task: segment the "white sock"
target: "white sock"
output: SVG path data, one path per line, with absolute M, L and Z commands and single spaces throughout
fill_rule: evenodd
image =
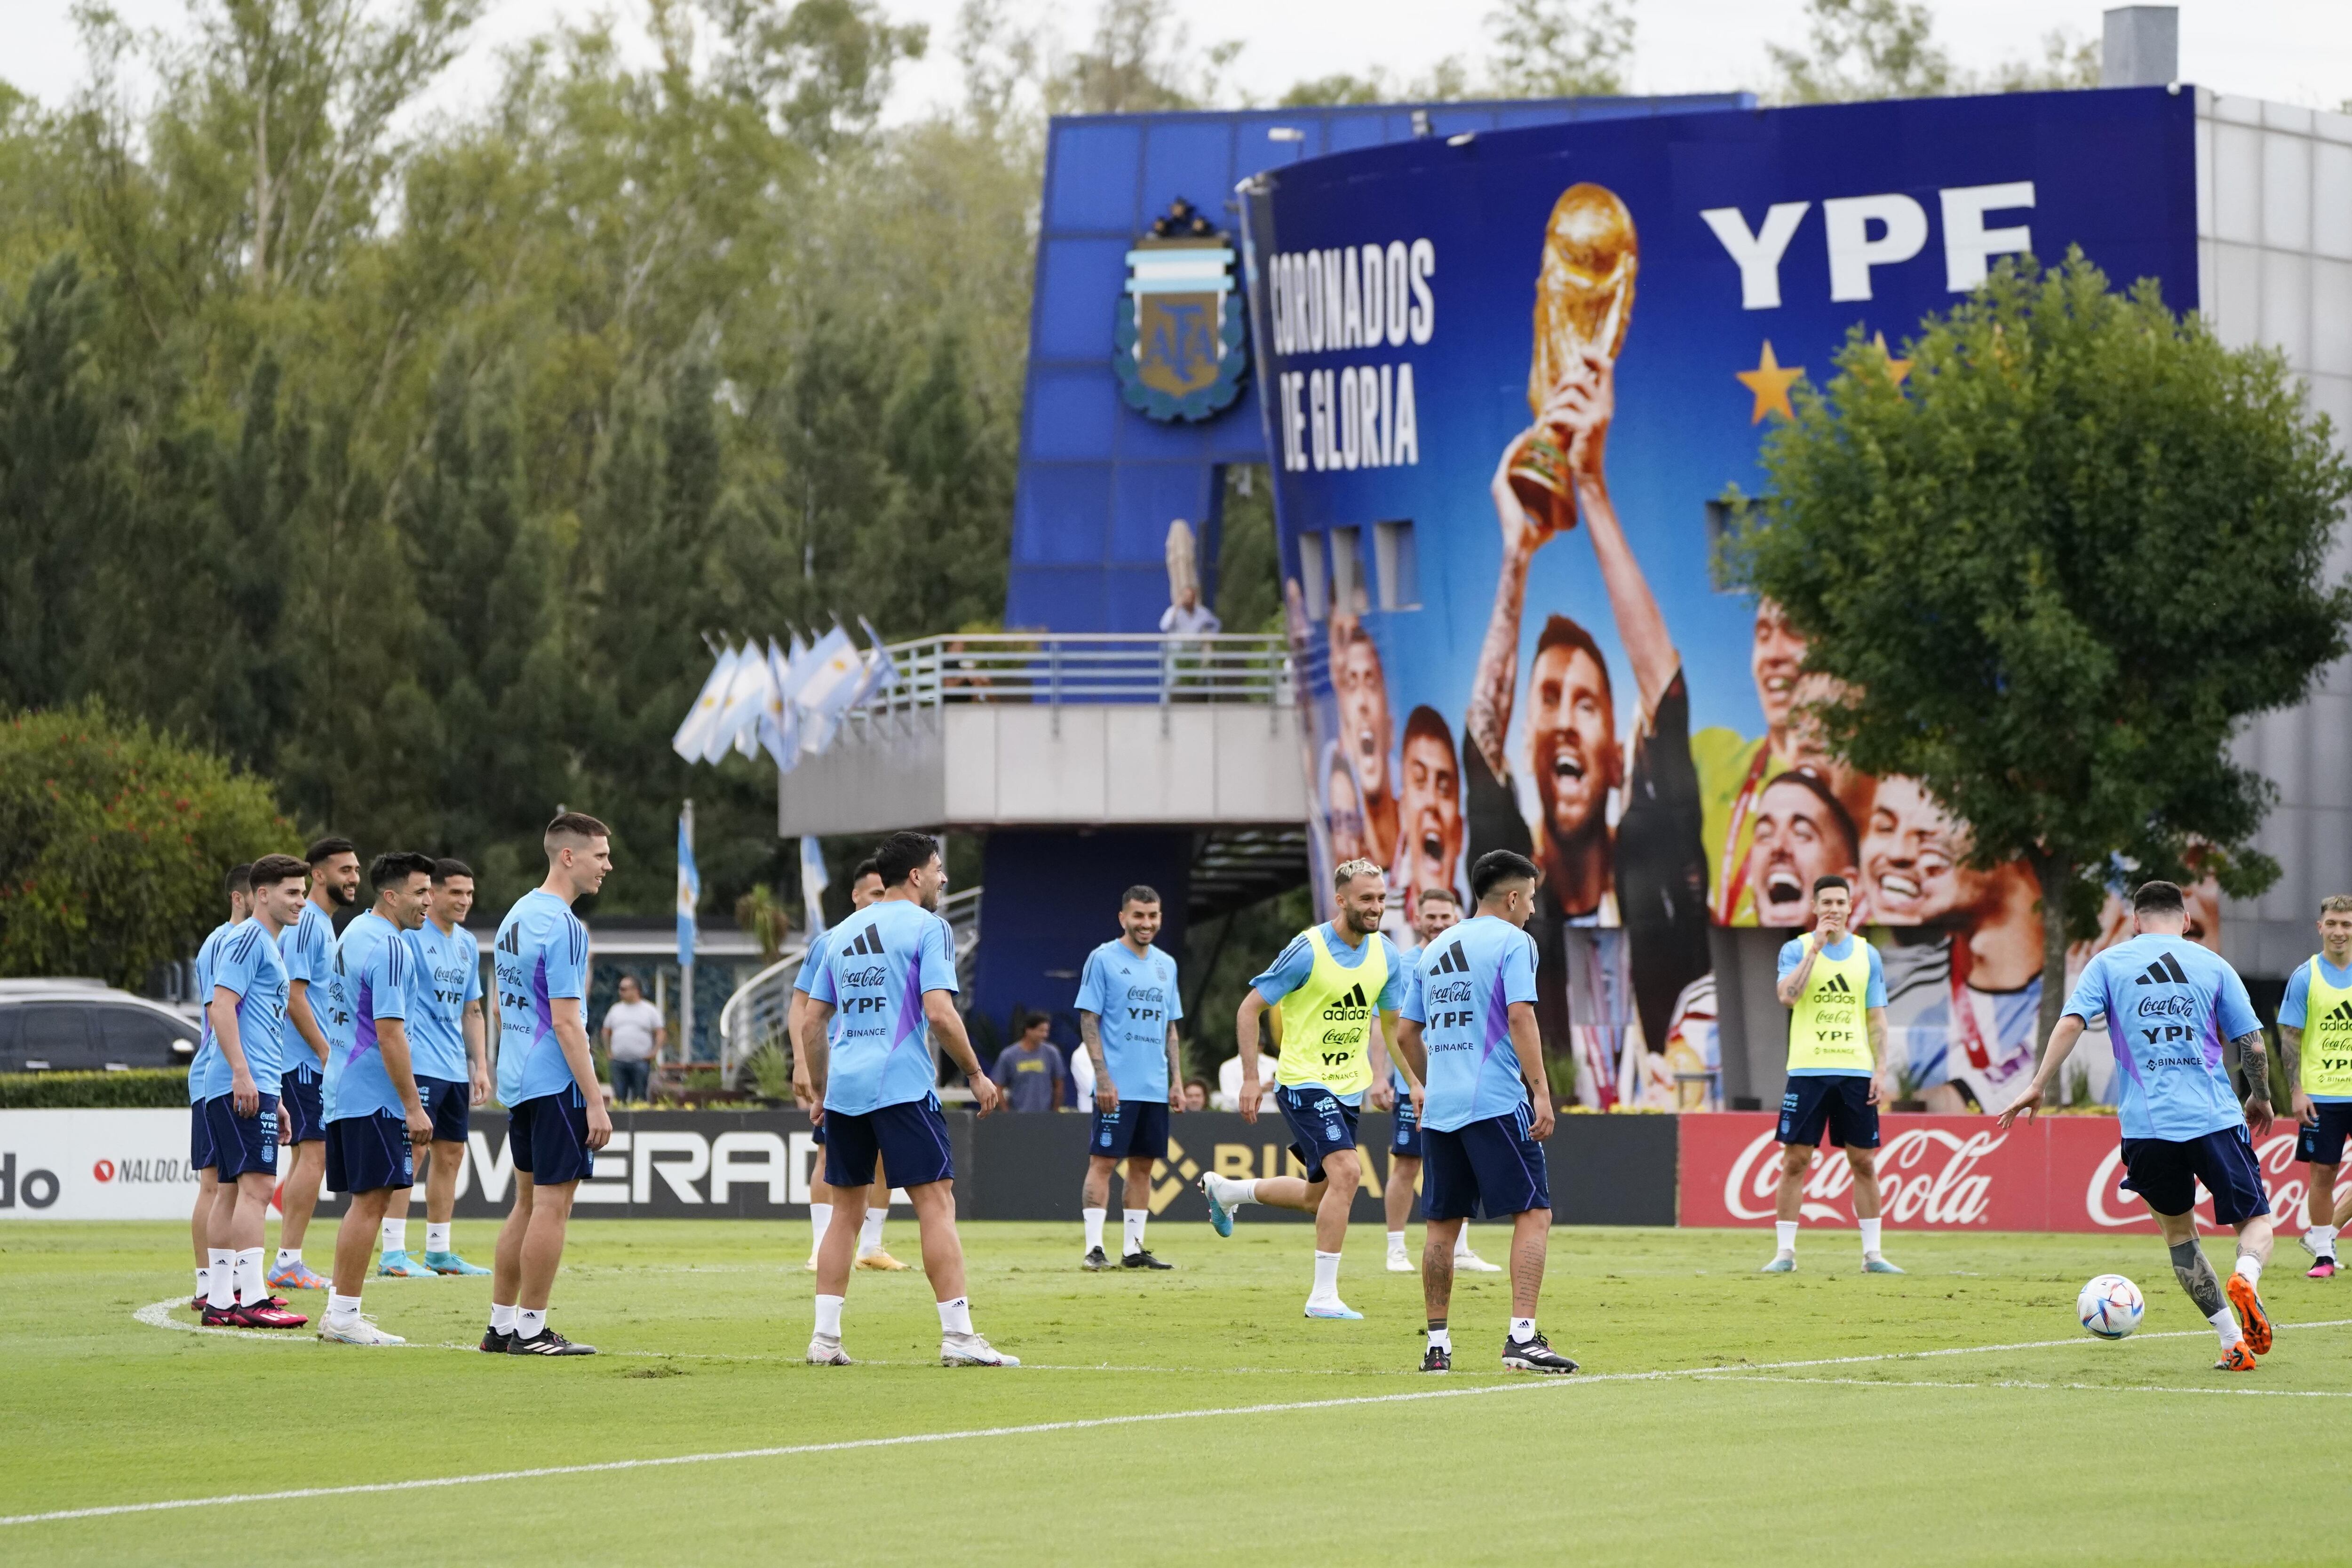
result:
M 494 1302 L 491 1308 L 490 1324 L 491 1330 L 512 1332 L 516 1326 L 518 1309 L 512 1304 L 501 1305 Z
M 406 1232 L 407 1221 L 404 1215 L 397 1218 L 388 1217 L 382 1222 L 382 1247 L 385 1253 L 404 1252 L 406 1248 Z
M 281 1269 L 300 1264 L 302 1260 L 301 1248 L 281 1247 L 276 1250 L 275 1268 Z
M 1402 1230 L 1392 1230 L 1386 1233 L 1388 1248 L 1391 1255 L 1401 1255 L 1406 1251 L 1405 1234 Z
M 1084 1223 L 1086 1249 L 1089 1252 L 1100 1249 L 1103 1242 L 1103 1233 L 1108 1212 L 1106 1207 L 1087 1207 L 1081 1210 Z
M 1472 1251 L 1469 1242 L 1466 1224 L 1457 1233 L 1453 1255 L 1457 1258 L 1471 1255 Z
M 447 1253 L 450 1249 L 451 1223 L 434 1224 L 428 1221 L 425 1227 L 427 1253 Z
M 1432 1348 L 1451 1352 L 1450 1329 L 1446 1328 L 1426 1330 L 1428 1346 Z
M 858 1250 L 861 1257 L 881 1250 L 883 1226 L 887 1208 L 869 1206 L 863 1222 Z
M 1782 1255 L 1792 1255 L 1795 1249 L 1799 1223 L 1794 1221 L 1781 1222 L 1777 1220 L 1775 1226 L 1778 1252 Z
M 1337 1279 L 1342 1254 L 1335 1252 L 1328 1253 L 1318 1250 L 1314 1255 L 1314 1279 L 1313 1299 L 1326 1300 L 1337 1298 Z
M 1149 1216 L 1149 1209 L 1124 1208 L 1123 1213 L 1123 1253 L 1129 1256 L 1144 1250 L 1144 1234 Z
M 973 1331 L 968 1297 L 959 1297 L 951 1300 L 936 1301 L 943 1333 L 971 1334 Z
M 1252 1180 L 1239 1180 L 1220 1175 L 1214 1175 L 1219 1199 L 1229 1208 L 1255 1200 L 1255 1182 Z
M 838 1338 L 841 1331 L 841 1319 L 845 1298 L 839 1295 L 820 1294 L 815 1295 L 815 1334 Z
M 194 1268 L 195 1280 L 194 1296 L 199 1299 L 208 1299 L 209 1293 L 210 1269 L 208 1266 Z
M 225 1309 L 235 1304 L 234 1263 L 235 1250 L 214 1247 L 207 1250 L 211 1261 L 206 1270 L 206 1301 L 212 1307 Z
M 812 1203 L 810 1208 L 813 1234 L 812 1257 L 820 1247 L 830 1225 L 834 1205 Z
M 236 1250 L 234 1256 L 235 1281 L 243 1300 L 248 1303 L 259 1303 L 266 1296 L 263 1275 L 263 1248 L 256 1247 Z
M 1536 1320 L 1532 1317 L 1514 1317 L 1510 1321 L 1509 1336 L 1513 1342 L 1524 1344 L 1531 1341 L 1536 1334 Z
M 330 1291 L 328 1316 L 328 1321 L 348 1323 L 359 1316 L 362 1297 L 357 1295 L 344 1296 Z
M 2222 1309 L 2210 1315 L 2209 1320 L 2214 1326 L 2220 1337 L 2220 1347 L 2225 1352 L 2241 1341 L 2242 1333 L 2231 1309 L 2225 1305 Z
M 2247 1279 L 2250 1284 L 2258 1285 L 2263 1265 L 2260 1259 L 2250 1254 L 2242 1253 L 2236 1258 L 2234 1272 Z
M 517 1307 L 515 1332 L 519 1338 L 526 1340 L 535 1338 L 544 1330 L 547 1314 L 547 1309 L 523 1309 Z
M 2337 1233 L 2336 1227 L 2331 1225 L 2311 1226 L 2306 1230 L 2305 1239 L 2313 1252 L 2321 1257 L 2333 1258 L 2335 1250 L 2334 1245 Z
M 1858 1220 L 1861 1236 L 1862 1249 L 1865 1258 L 1878 1258 L 1881 1251 L 1881 1220 L 1877 1218 L 1863 1218 Z

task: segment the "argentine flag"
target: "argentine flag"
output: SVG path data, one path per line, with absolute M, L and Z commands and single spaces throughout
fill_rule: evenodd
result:
M 791 668 L 786 657 L 771 636 L 767 646 L 768 684 L 764 708 L 756 724 L 759 742 L 768 752 L 782 774 L 791 772 L 800 758 L 798 710 L 790 700 Z
M 801 840 L 801 877 L 808 929 L 808 942 L 812 945 L 822 940 L 826 928 L 823 912 L 822 895 L 829 886 L 829 877 L 819 840 L 816 837 L 803 835 Z
M 693 853 L 691 817 L 682 814 L 678 821 L 677 847 L 677 956 L 681 967 L 693 964 L 698 929 L 697 918 L 700 884 Z
M 689 763 L 702 759 L 710 732 L 718 718 L 734 673 L 737 652 L 730 647 L 720 651 L 692 707 L 673 736 L 673 750 Z
M 809 752 L 822 752 L 831 742 L 838 719 L 855 699 L 865 669 L 862 657 L 845 631 L 837 625 L 809 650 L 810 672 L 802 681 L 793 700 L 803 713 L 803 748 Z

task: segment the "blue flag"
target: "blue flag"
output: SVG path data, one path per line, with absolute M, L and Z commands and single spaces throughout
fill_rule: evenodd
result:
M 691 817 L 682 814 L 678 822 L 677 854 L 677 929 L 678 961 L 682 967 L 694 962 L 697 933 L 697 911 L 700 888 L 699 879 L 693 854 Z
M 808 929 L 808 941 L 813 944 L 822 938 L 826 928 L 823 913 L 822 895 L 829 885 L 829 878 L 819 839 L 814 836 L 803 836 L 801 842 L 802 881 Z

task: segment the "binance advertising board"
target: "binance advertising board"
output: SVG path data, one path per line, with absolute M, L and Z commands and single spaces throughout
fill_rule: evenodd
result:
M 1859 776 L 1825 752 L 1805 721 L 1804 641 L 1772 605 L 1725 590 L 1715 566 L 1729 489 L 1760 491 L 1759 447 L 1803 376 L 1826 384 L 1833 354 L 1857 328 L 1903 378 L 1906 339 L 2013 254 L 2054 263 L 2077 245 L 2121 287 L 2152 276 L 2176 310 L 2196 303 L 2194 94 L 2152 88 L 1694 114 L 1419 140 L 1300 163 L 1243 185 L 1246 273 L 1293 637 L 1312 703 L 1307 752 L 1318 888 L 1335 862 L 1366 855 L 1390 868 L 1400 926 L 1423 888 L 1465 888 L 1473 858 L 1498 846 L 1528 853 L 1543 869 L 1539 1014 L 1549 1048 L 1574 1059 L 1574 1098 L 1591 1107 L 1705 1105 L 1717 1061 L 1712 928 L 1803 928 L 1814 876 L 1843 873 L 1885 955 L 1896 1064 L 1909 1096 L 1944 1111 L 2002 1109 L 2030 1078 L 2042 949 L 2038 885 L 2023 865 L 1968 869 L 1969 827 L 1908 778 Z M 2218 904 L 2206 899 L 2200 937 L 2218 942 Z

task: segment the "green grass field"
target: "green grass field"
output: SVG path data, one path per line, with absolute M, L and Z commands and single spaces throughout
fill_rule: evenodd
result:
M 1501 1276 L 1463 1276 L 1454 1312 L 1457 1373 L 1419 1375 L 1419 1280 L 1381 1271 L 1378 1231 L 1352 1235 L 1342 1289 L 1365 1322 L 1305 1321 L 1308 1232 L 1245 1221 L 1228 1242 L 1202 1226 L 1154 1227 L 1175 1274 L 1080 1273 L 1076 1227 L 982 1223 L 965 1227 L 978 1326 L 1031 1365 L 1005 1372 L 940 1368 L 936 1316 L 920 1272 L 854 1277 L 845 1328 L 856 1369 L 802 1365 L 811 1315 L 804 1224 L 593 1221 L 576 1225 L 554 1321 L 605 1353 L 562 1363 L 471 1354 L 487 1314 L 488 1280 L 371 1281 L 368 1310 L 412 1347 L 381 1352 L 169 1330 L 133 1314 L 190 1287 L 184 1230 L 169 1225 L 0 1225 L 0 1516 L 670 1458 L 692 1462 L 0 1525 L 0 1558 L 19 1562 L 1520 1562 L 1563 1552 L 1597 1561 L 1717 1562 L 1737 1554 L 1897 1561 L 2343 1562 L 2343 1490 L 2326 1459 L 2351 1411 L 2352 1284 L 2306 1281 L 2300 1249 L 2282 1245 L 2264 1297 L 2284 1328 L 2258 1373 L 2227 1379 L 2210 1370 L 2215 1348 L 2151 1238 L 1889 1236 L 1906 1279 L 1860 1276 L 1851 1233 L 1809 1232 L 1795 1277 L 1758 1277 L 1769 1234 L 1593 1229 L 1555 1233 L 1542 1324 L 1586 1369 L 1568 1380 L 1505 1374 L 1495 1365 L 1508 1304 Z M 2142 1333 L 2117 1345 L 2089 1341 L 2072 1322 L 2080 1281 L 2110 1268 L 2138 1279 L 2150 1302 Z M 911 1261 L 916 1237 L 899 1210 L 890 1245 Z M 486 1256 L 489 1226 L 460 1226 L 459 1246 Z

